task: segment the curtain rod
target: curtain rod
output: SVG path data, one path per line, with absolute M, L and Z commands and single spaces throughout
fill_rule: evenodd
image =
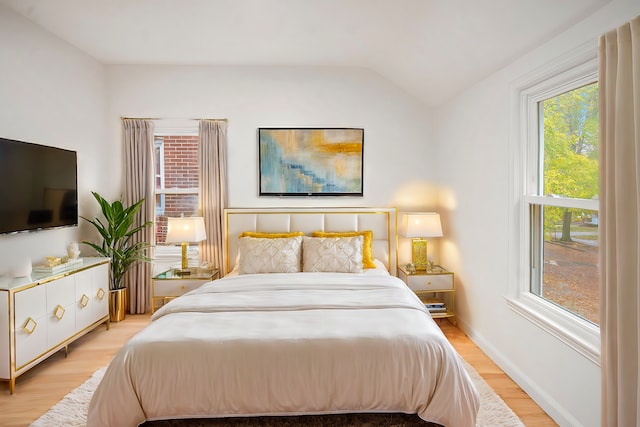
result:
M 229 120 L 226 118 L 221 119 L 201 118 L 185 118 L 187 119 L 181 118 L 152 118 L 132 117 L 121 117 L 122 120 L 127 119 L 148 120 L 191 120 L 195 121 L 206 120 L 216 120 L 226 122 Z

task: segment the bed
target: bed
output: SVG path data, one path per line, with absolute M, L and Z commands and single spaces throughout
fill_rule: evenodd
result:
M 460 359 L 417 297 L 396 276 L 396 209 L 227 209 L 225 213 L 225 276 L 168 303 L 155 313 L 150 324 L 133 338 L 116 354 L 90 403 L 87 426 L 136 426 L 148 420 L 344 413 L 416 413 L 421 419 L 445 426 L 473 427 L 480 401 Z M 295 272 L 295 256 L 301 271 Z

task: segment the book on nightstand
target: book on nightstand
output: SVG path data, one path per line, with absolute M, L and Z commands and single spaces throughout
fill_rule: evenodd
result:
M 432 313 L 441 313 L 446 312 L 446 307 L 445 303 L 441 301 L 436 298 L 424 298 L 423 302 L 426 308 Z

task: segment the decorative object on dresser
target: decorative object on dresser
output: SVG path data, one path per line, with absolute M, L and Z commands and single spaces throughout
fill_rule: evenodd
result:
M 455 309 L 454 298 L 455 294 L 454 279 L 454 273 L 439 266 L 433 266 L 431 270 L 413 270 L 406 265 L 402 265 L 398 267 L 398 277 L 405 282 L 410 289 L 419 297 L 431 314 L 433 318 L 449 318 L 452 323 L 455 324 Z
M 258 128 L 259 148 L 259 196 L 363 196 L 363 156 L 364 130 L 360 128 Z
M 187 247 L 189 242 L 199 242 L 207 239 L 203 217 L 167 217 L 168 225 L 165 243 L 181 243 L 181 269 L 175 272 L 180 275 L 189 275 L 191 271 L 188 266 Z
M 188 275 L 180 274 L 180 270 L 171 269 L 154 276 L 152 282 L 152 313 L 154 313 L 156 308 L 156 302 L 159 301 L 163 304 L 170 300 L 180 296 L 200 286 L 206 282 L 219 279 L 219 269 L 191 268 Z
M 79 258 L 80 252 L 79 246 L 77 242 L 71 242 L 67 247 L 67 251 L 68 257 L 70 260 L 74 260 Z
M 13 277 L 16 278 L 25 277 L 30 275 L 32 271 L 32 264 L 30 259 L 24 259 L 17 262 L 12 266 L 11 271 Z
M 90 219 L 81 217 L 93 225 L 103 238 L 101 245 L 86 241 L 82 242 L 88 245 L 97 251 L 102 256 L 110 258 L 109 303 L 110 321 L 120 321 L 124 319 L 128 302 L 126 285 L 123 281 L 124 274 L 134 263 L 150 261 L 146 254 L 146 250 L 150 245 L 146 242 L 132 242 L 132 237 L 144 228 L 151 225 L 151 221 L 136 226 L 136 217 L 146 199 L 142 199 L 130 206 L 124 207 L 121 201 L 117 200 L 110 203 L 97 193 L 91 192 L 100 206 L 102 214 L 106 221 L 104 224 L 99 218 Z
M 416 270 L 431 270 L 431 263 L 428 258 L 427 249 L 427 237 L 443 237 L 439 213 L 430 212 L 412 212 L 410 213 L 405 213 L 406 221 L 406 226 L 404 236 L 408 238 L 413 238 L 412 243 L 412 262 Z
M 107 296 L 109 277 L 109 258 L 85 258 L 79 265 L 69 266 L 61 272 L 40 272 L 35 268 L 31 276 L 18 278 L 0 277 L 0 379 L 9 381 L 10 394 L 14 392 L 16 378 L 63 347 L 66 351 L 70 343 L 104 322 L 109 326 L 109 313 Z

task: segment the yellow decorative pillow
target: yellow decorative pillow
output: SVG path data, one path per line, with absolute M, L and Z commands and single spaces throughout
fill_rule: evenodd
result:
M 362 251 L 363 255 L 363 268 L 376 268 L 373 258 L 372 248 L 373 232 L 374 231 L 368 230 L 364 231 L 342 232 L 330 232 L 316 231 L 312 232 L 312 237 L 348 237 L 363 236 L 363 247 Z
M 244 237 L 261 238 L 286 238 L 303 236 L 305 234 L 302 232 L 293 232 L 273 233 L 257 232 L 245 231 L 240 234 L 240 238 Z

